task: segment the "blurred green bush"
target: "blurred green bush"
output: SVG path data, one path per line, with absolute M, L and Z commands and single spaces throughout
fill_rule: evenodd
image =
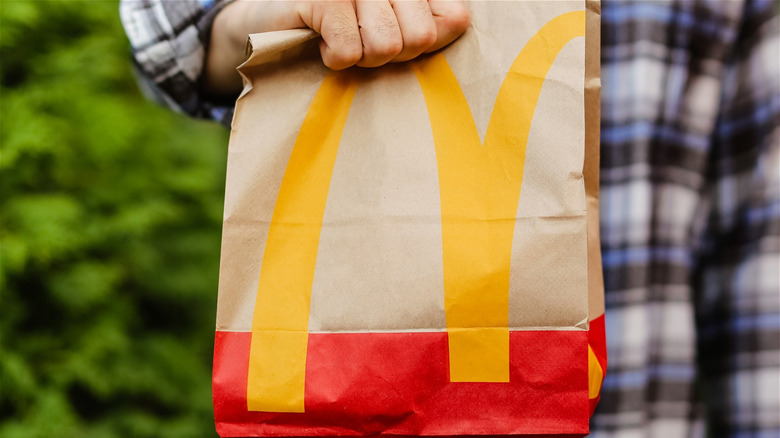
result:
M 0 434 L 3 438 L 116 437 L 215 437 L 211 407 L 210 370 L 216 298 L 227 132 L 215 124 L 193 121 L 151 104 L 140 95 L 131 72 L 128 43 L 118 20 L 118 5 L 112 1 L 5 1 L 0 2 L 0 189 Z

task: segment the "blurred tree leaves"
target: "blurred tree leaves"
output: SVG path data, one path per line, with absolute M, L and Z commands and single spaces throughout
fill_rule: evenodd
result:
M 214 437 L 210 387 L 210 370 L 217 283 L 227 132 L 215 124 L 193 121 L 149 103 L 139 93 L 131 72 L 128 43 L 119 23 L 117 2 L 103 1 L 4 1 L 0 2 L 0 308 L 0 434 L 3 438 L 38 437 Z

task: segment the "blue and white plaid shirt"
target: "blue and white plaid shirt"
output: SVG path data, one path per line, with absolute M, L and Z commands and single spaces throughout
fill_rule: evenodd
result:
M 603 0 L 602 7 L 601 237 L 604 269 L 609 366 L 599 406 L 592 420 L 593 436 L 656 437 L 670 438 L 696 436 L 776 438 L 780 436 L 780 18 L 775 0 Z M 193 0 L 125 0 L 120 8 L 138 66 L 148 85 L 164 103 L 194 116 L 217 119 L 229 127 L 233 105 L 205 100 L 197 87 L 213 18 L 225 2 Z

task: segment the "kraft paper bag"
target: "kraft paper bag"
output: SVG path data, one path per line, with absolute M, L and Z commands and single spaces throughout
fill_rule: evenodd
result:
M 601 270 L 598 239 L 599 3 L 594 1 L 487 1 L 470 3 L 473 24 L 461 38 L 443 50 L 411 62 L 370 69 L 327 70 L 319 58 L 316 33 L 300 30 L 250 35 L 250 57 L 239 69 L 246 83 L 237 105 L 230 138 L 213 380 L 216 425 L 220 436 L 446 435 L 586 434 L 606 367 Z

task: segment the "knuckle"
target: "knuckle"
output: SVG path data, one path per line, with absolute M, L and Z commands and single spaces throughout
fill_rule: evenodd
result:
M 371 45 L 366 46 L 365 51 L 365 55 L 369 57 L 376 57 L 389 59 L 394 57 L 402 51 L 403 47 L 403 43 L 399 35 L 397 38 L 384 38 Z
M 449 13 L 443 17 L 447 28 L 454 32 L 461 33 L 465 31 L 470 26 L 471 20 L 471 11 L 462 3 L 455 3 Z
M 392 12 L 383 9 L 378 11 L 367 26 L 361 30 L 361 35 L 363 36 L 364 54 L 368 57 L 391 58 L 400 53 L 403 48 L 403 38 L 402 40 L 400 29 Z
M 332 33 L 337 37 L 348 36 L 358 31 L 354 19 L 354 15 L 346 8 L 333 8 L 329 9 L 323 14 L 322 23 L 322 31 Z
M 431 25 L 420 29 L 408 36 L 404 41 L 404 48 L 420 49 L 424 50 L 436 43 L 437 39 L 437 31 L 435 25 Z
M 323 38 L 327 39 L 332 50 L 331 57 L 333 61 L 338 64 L 344 64 L 348 66 L 358 61 L 362 55 L 362 43 L 359 32 L 351 23 L 348 19 L 340 19 L 335 17 L 328 35 L 323 34 Z
M 333 52 L 333 61 L 337 63 L 346 67 L 356 64 L 362 57 L 363 55 L 362 47 L 358 45 L 350 45 L 346 46 L 340 47 Z
M 377 28 L 381 30 L 390 30 L 398 28 L 397 22 L 393 14 L 388 10 L 383 10 L 379 10 L 375 18 L 377 24 Z
M 411 26 L 407 26 L 403 33 L 403 43 L 404 49 L 418 50 L 422 51 L 435 44 L 437 37 L 436 23 L 433 18 L 432 13 L 427 1 L 417 1 L 414 6 L 413 13 L 414 19 L 410 22 Z

